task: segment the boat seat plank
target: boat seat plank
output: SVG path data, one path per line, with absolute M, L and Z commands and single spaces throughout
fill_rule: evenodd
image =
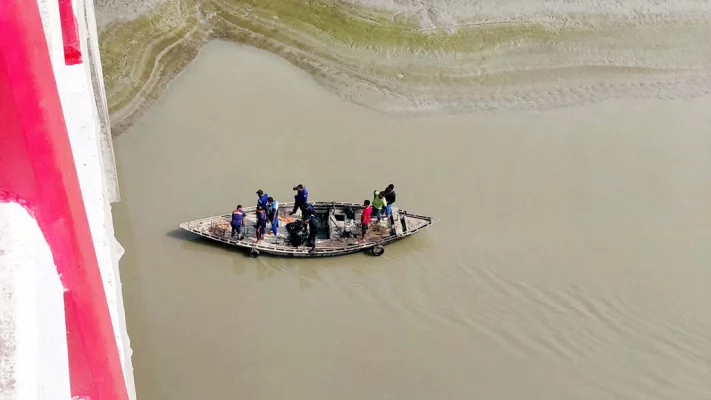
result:
M 399 211 L 397 207 L 392 207 L 391 209 L 392 213 L 392 217 L 389 223 L 391 223 L 393 227 L 395 234 L 397 237 L 401 237 L 403 234 L 403 228 L 402 224 L 400 220 Z

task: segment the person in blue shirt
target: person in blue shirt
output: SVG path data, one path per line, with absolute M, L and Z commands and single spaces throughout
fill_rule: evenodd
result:
M 300 184 L 292 188 L 297 191 L 296 195 L 294 197 L 295 201 L 293 209 L 290 215 L 294 215 L 298 209 L 301 209 L 308 201 L 308 192 L 306 188 L 301 184 Z
M 263 211 L 267 209 L 267 204 L 269 196 L 269 195 L 265 193 L 261 189 L 256 192 L 258 196 L 257 208 L 258 207 L 262 207 Z
M 267 201 L 267 212 L 266 212 L 268 220 L 271 222 L 271 231 L 273 235 L 277 235 L 278 228 L 279 222 L 278 211 L 279 203 L 270 196 Z
M 265 212 L 264 208 L 258 206 L 257 211 L 257 224 L 255 225 L 256 231 L 256 243 L 262 240 L 264 236 L 265 232 L 267 218 Z
M 242 205 L 237 205 L 236 209 L 233 211 L 232 216 L 231 222 L 232 230 L 231 235 L 233 238 L 237 232 L 238 234 L 238 240 L 242 240 L 242 226 L 244 225 L 244 221 L 247 214 L 242 210 Z

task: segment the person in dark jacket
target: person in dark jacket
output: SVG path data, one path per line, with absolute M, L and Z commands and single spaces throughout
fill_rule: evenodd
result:
M 238 235 L 238 240 L 242 240 L 242 227 L 244 224 L 246 213 L 242 209 L 242 205 L 237 205 L 236 209 L 232 213 L 231 225 L 232 229 L 231 235 L 233 238 L 237 232 Z
M 255 225 L 256 231 L 256 242 L 261 241 L 264 236 L 266 229 L 266 225 L 267 219 L 264 208 L 258 207 L 257 210 L 257 224 Z
M 265 209 L 266 211 L 269 195 L 265 193 L 261 189 L 256 192 L 258 196 L 257 208 L 261 207 L 264 211 Z
M 396 199 L 396 194 L 394 190 L 394 185 L 390 183 L 384 191 L 387 203 L 385 212 L 387 217 L 390 217 L 392 214 L 391 206 L 395 203 Z
M 310 214 L 305 218 L 307 223 L 309 233 L 307 241 L 307 246 L 311 247 L 311 251 L 315 250 L 316 244 L 317 229 L 317 225 L 315 219 L 315 215 Z
M 308 192 L 306 188 L 301 184 L 300 184 L 292 188 L 297 191 L 296 195 L 294 197 L 295 200 L 293 209 L 290 215 L 295 214 L 298 209 L 299 209 L 308 202 Z
M 305 220 L 308 215 L 314 215 L 315 213 L 314 209 L 312 204 L 311 204 L 305 203 L 307 204 L 302 205 L 300 209 L 301 209 L 302 217 Z

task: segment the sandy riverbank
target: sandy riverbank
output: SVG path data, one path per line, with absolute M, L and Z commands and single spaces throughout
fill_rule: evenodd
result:
M 467 2 L 365 2 L 345 3 L 325 1 L 295 2 L 288 0 L 247 1 L 237 0 L 168 0 L 156 5 L 149 2 L 99 2 L 96 9 L 102 24 L 101 43 L 105 80 L 115 135 L 124 131 L 160 96 L 167 84 L 195 58 L 203 44 L 212 37 L 247 44 L 276 53 L 314 76 L 318 82 L 341 97 L 370 108 L 391 113 L 451 113 L 543 109 L 619 97 L 691 97 L 708 92 L 711 87 L 711 29 L 708 4 L 682 1 L 662 3 L 638 1 L 622 7 L 604 3 L 545 1 L 534 7 L 531 2 L 487 2 L 470 7 Z

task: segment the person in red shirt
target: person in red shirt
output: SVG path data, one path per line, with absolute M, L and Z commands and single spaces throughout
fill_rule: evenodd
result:
M 365 235 L 368 229 L 369 224 L 371 219 L 371 214 L 373 209 L 369 200 L 364 200 L 364 207 L 365 207 L 361 216 L 361 221 L 362 237 L 361 241 L 365 240 Z

